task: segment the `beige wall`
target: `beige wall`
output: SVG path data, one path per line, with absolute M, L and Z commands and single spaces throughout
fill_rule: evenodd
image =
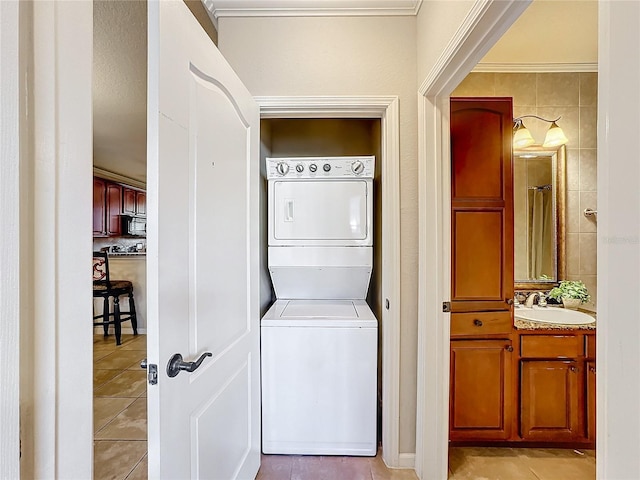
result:
M 417 355 L 417 308 L 418 222 L 417 147 L 416 16 L 403 17 L 339 17 L 219 18 L 218 29 L 219 49 L 254 96 L 332 95 L 398 95 L 400 104 L 401 275 L 401 364 L 400 393 L 400 452 L 415 452 L 416 359 Z
M 597 209 L 596 177 L 597 159 L 597 73 L 471 73 L 452 94 L 458 96 L 512 96 L 514 103 L 514 117 L 527 114 L 534 114 L 547 118 L 563 117 L 559 122 L 569 140 L 567 146 L 567 279 L 584 281 L 592 297 L 587 307 L 595 310 L 597 296 L 596 254 L 597 218 L 585 217 L 582 212 L 587 208 Z M 537 142 L 542 143 L 549 124 L 535 119 L 523 119 Z
M 417 81 L 419 85 L 423 82 L 465 18 L 474 4 L 473 0 L 429 0 L 423 1 L 417 16 Z

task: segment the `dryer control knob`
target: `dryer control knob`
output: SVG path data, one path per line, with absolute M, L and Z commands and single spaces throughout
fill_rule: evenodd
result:
M 359 175 L 363 173 L 365 167 L 361 160 L 357 160 L 352 163 L 351 167 L 353 172 L 357 175 Z
M 309 167 L 310 172 L 314 173 L 315 172 L 317 171 L 317 165 L 315 164 L 310 164 Z
M 278 174 L 283 175 L 283 176 L 287 174 L 289 170 L 289 166 L 288 164 L 284 162 L 281 162 L 276 165 L 276 170 Z
M 297 164 L 296 166 L 296 170 L 298 173 L 302 173 L 304 170 L 304 165 L 302 164 Z
M 327 163 L 323 165 L 323 169 L 325 172 L 329 172 L 331 169 L 331 165 Z

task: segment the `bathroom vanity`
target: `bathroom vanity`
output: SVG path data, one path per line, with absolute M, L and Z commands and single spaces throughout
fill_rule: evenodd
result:
M 595 440 L 595 324 L 583 325 L 554 325 L 517 320 L 512 325 L 510 314 L 483 312 L 479 314 L 451 314 L 450 441 L 464 443 L 507 442 L 556 444 L 593 447 Z

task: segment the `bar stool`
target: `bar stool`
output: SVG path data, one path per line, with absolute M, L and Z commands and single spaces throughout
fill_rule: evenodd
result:
M 114 329 L 116 340 L 116 345 L 121 345 L 121 322 L 130 320 L 134 334 L 137 335 L 137 319 L 133 294 L 133 287 L 132 282 L 125 280 L 110 280 L 109 272 L 108 257 L 107 252 L 93 252 L 93 298 L 103 298 L 103 312 L 99 315 L 94 315 L 94 326 L 103 325 L 104 337 L 108 336 L 109 330 L 109 325 L 114 325 Z M 120 307 L 120 297 L 127 294 L 129 301 L 129 311 L 121 312 Z M 110 299 L 113 298 L 113 311 L 110 310 Z

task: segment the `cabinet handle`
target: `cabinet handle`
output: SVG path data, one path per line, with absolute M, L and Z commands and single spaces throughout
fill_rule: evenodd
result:
M 506 304 L 509 305 L 513 305 L 514 301 L 514 299 L 512 298 L 507 298 L 509 299 L 505 299 Z
M 475 326 L 480 327 L 484 324 L 483 323 L 482 321 L 478 319 L 474 319 L 474 321 L 473 322 Z
M 569 369 L 570 369 L 571 372 L 575 373 L 579 372 L 579 370 L 576 366 L 572 365 L 571 365 Z
M 513 352 L 514 348 L 513 350 L 513 346 L 509 345 L 505 347 L 506 351 L 511 352 Z
M 588 368 L 590 369 L 589 370 L 590 372 L 595 374 L 596 372 L 596 368 L 592 366 Z

